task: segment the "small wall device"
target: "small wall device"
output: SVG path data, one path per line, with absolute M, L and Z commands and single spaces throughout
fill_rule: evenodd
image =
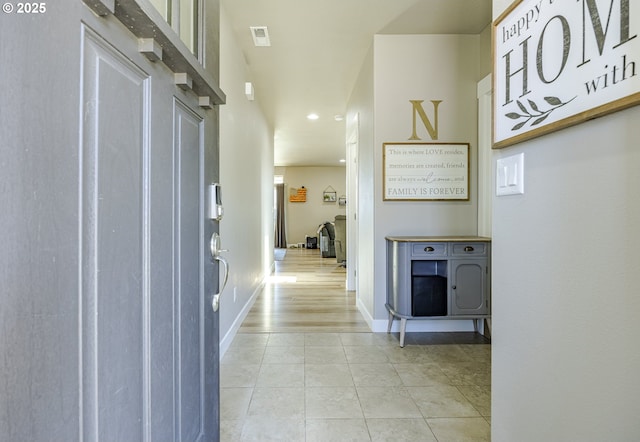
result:
M 223 209 L 221 197 L 221 187 L 219 183 L 209 184 L 207 191 L 207 219 L 218 221 L 222 219 L 224 210 Z

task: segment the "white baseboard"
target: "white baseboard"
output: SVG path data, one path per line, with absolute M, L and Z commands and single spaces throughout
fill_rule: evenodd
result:
M 407 321 L 406 332 L 474 332 L 474 323 L 472 319 L 412 319 Z M 388 323 L 388 319 L 374 319 L 358 297 L 356 304 L 358 309 L 362 315 L 372 332 L 387 332 Z M 400 320 L 396 318 L 393 322 L 391 332 L 400 332 Z M 480 331 L 483 331 L 482 324 Z
M 356 305 L 358 309 L 362 315 L 370 329 L 373 331 L 373 327 L 374 319 L 361 301 L 359 297 L 357 297 L 356 300 Z
M 467 319 L 412 319 L 407 321 L 406 332 L 474 332 L 474 327 L 473 320 Z M 386 332 L 388 325 L 388 319 L 382 320 L 374 320 L 372 331 L 377 332 Z M 400 332 L 400 320 L 396 318 L 393 322 L 391 332 Z
M 219 358 L 221 362 L 224 355 L 229 348 L 242 323 L 255 303 L 256 299 L 263 289 L 265 284 L 264 279 L 256 288 L 238 316 L 236 318 L 226 334 L 220 341 L 219 346 Z

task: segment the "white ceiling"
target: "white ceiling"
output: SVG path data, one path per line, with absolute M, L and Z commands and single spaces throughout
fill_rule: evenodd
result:
M 274 130 L 275 166 L 340 165 L 339 160 L 345 157 L 345 121 L 335 122 L 334 115 L 345 115 L 348 99 L 375 34 L 478 34 L 491 22 L 491 0 L 220 0 L 246 58 L 256 98 Z M 249 26 L 267 26 L 272 47 L 254 47 Z M 313 112 L 321 117 L 315 121 L 309 121 L 305 116 Z

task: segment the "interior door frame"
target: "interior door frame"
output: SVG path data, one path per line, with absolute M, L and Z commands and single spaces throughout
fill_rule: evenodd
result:
M 490 74 L 477 83 L 478 115 L 478 236 L 491 237 L 492 231 L 492 164 L 491 160 L 492 156 L 492 143 L 491 136 L 492 126 L 491 122 L 492 114 L 492 75 Z
M 477 228 L 479 236 L 492 237 L 492 204 L 494 183 L 493 178 L 492 147 L 492 93 L 493 89 L 492 74 L 490 74 L 477 83 L 478 115 L 478 224 Z M 491 337 L 491 319 L 489 318 L 483 321 L 480 331 L 487 336 Z M 491 290 L 491 282 L 489 281 L 487 289 L 489 294 Z
M 346 290 L 350 291 L 358 291 L 358 277 L 357 273 L 358 263 L 358 247 L 359 235 L 357 214 L 357 210 L 359 202 L 359 194 L 358 183 L 359 179 L 358 162 L 359 140 L 359 115 L 356 114 L 351 124 L 349 133 L 347 136 L 347 162 L 346 166 L 347 188 L 347 268 Z

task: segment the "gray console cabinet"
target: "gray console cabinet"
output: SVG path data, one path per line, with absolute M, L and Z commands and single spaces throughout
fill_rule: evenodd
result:
M 478 321 L 490 317 L 490 238 L 473 236 L 429 237 L 403 237 L 387 236 L 387 298 L 386 307 L 389 313 L 388 333 L 390 332 L 394 318 L 399 318 L 401 322 L 400 346 L 404 347 L 406 321 L 410 319 L 473 319 L 476 332 L 478 328 Z

